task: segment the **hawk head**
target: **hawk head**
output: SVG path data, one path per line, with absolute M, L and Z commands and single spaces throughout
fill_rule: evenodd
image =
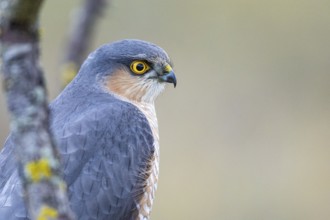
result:
M 172 65 L 169 57 L 163 49 L 154 44 L 139 40 L 124 40 L 104 45 L 89 55 L 82 67 L 83 72 L 89 79 L 91 84 L 93 82 L 107 91 L 120 96 L 131 101 L 140 102 L 146 102 L 150 103 L 154 101 L 159 94 L 164 90 L 166 83 L 173 83 L 176 87 L 176 78 L 172 69 Z

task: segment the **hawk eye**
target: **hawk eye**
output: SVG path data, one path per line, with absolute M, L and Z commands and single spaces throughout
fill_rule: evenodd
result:
M 131 69 L 133 73 L 141 75 L 142 74 L 146 73 L 150 68 L 148 64 L 146 62 L 142 61 L 133 61 L 130 66 L 130 70 Z

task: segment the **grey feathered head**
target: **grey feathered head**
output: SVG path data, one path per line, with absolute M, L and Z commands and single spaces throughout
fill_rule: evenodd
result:
M 102 46 L 88 56 L 79 73 L 78 77 L 87 78 L 91 83 L 94 82 L 109 92 L 123 97 L 130 100 L 141 102 L 153 102 L 158 95 L 165 89 L 165 83 L 173 83 L 176 87 L 176 78 L 172 69 L 172 64 L 168 55 L 163 49 L 156 45 L 145 41 L 129 39 L 130 40 L 123 40 L 108 44 Z

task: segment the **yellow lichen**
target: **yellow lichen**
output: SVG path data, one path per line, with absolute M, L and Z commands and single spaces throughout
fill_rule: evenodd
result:
M 49 163 L 47 159 L 38 159 L 40 160 L 29 162 L 26 166 L 26 171 L 31 180 L 35 182 L 39 181 L 43 178 L 49 178 L 52 174 L 52 172 Z
M 58 213 L 57 210 L 51 207 L 47 206 L 43 206 L 40 210 L 39 214 L 37 218 L 37 220 L 47 220 L 54 219 L 58 217 Z
M 68 63 L 63 65 L 62 72 L 61 76 L 63 85 L 65 86 L 70 83 L 75 76 L 76 76 L 77 72 L 77 67 L 75 63 L 71 62 Z

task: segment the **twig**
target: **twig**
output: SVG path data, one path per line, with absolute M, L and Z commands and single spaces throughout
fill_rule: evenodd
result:
M 107 0 L 84 0 L 84 2 L 79 9 L 71 28 L 71 32 L 68 39 L 68 43 L 66 47 L 66 51 L 65 58 L 63 66 L 62 79 L 63 86 L 67 85 L 73 78 L 76 74 L 79 68 L 86 56 L 88 47 L 90 45 L 92 37 L 92 33 L 94 33 L 93 28 L 95 28 L 97 19 L 102 13 L 106 5 Z
M 7 103 L 11 116 L 11 130 L 15 146 L 18 156 L 18 162 L 22 171 L 20 174 L 26 196 L 27 208 L 32 219 L 53 219 L 70 220 L 74 219 L 69 208 L 66 192 L 65 184 L 60 175 L 61 169 L 55 146 L 49 130 L 47 96 L 44 84 L 43 74 L 41 69 L 38 64 L 39 54 L 38 23 L 38 14 L 41 8 L 42 0 L 0 0 L 0 46 L 2 62 L 3 82 L 4 88 L 6 93 Z

